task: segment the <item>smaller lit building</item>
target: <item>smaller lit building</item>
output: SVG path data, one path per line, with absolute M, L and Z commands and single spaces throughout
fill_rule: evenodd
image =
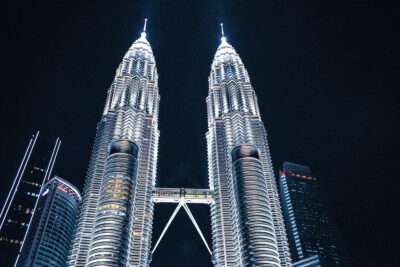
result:
M 328 208 L 323 199 L 319 180 L 313 176 L 309 167 L 295 163 L 285 162 L 279 176 L 279 185 L 281 202 L 288 236 L 290 249 L 293 262 L 293 267 L 326 267 L 343 266 L 343 259 L 339 258 L 337 245 L 336 230 L 328 215 Z
M 61 178 L 56 176 L 49 181 L 43 186 L 39 200 L 28 235 L 23 245 L 20 256 L 17 261 L 17 266 L 25 267 L 48 266 L 53 266 L 62 267 L 66 266 L 69 251 L 75 227 L 78 209 L 81 201 L 81 196 L 79 192 L 73 185 Z

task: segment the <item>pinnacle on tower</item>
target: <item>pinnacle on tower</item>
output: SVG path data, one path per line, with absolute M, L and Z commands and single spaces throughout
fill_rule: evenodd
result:
M 221 36 L 221 42 L 226 42 L 226 38 L 224 32 L 223 23 L 220 23 L 221 30 L 221 34 L 222 38 Z
M 145 38 L 146 36 L 147 21 L 147 18 L 144 19 L 144 24 L 142 34 L 141 32 L 141 37 Z

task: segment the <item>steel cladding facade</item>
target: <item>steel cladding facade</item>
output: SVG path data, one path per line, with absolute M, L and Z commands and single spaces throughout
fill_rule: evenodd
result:
M 109 155 L 106 162 L 105 171 L 99 199 L 89 253 L 88 266 L 92 267 L 99 266 L 124 266 L 127 259 L 127 250 L 129 239 L 128 224 L 131 217 L 130 214 L 134 185 L 136 181 L 137 161 L 138 148 L 135 144 L 127 140 L 117 140 L 111 144 Z
M 118 68 L 113 82 L 109 90 L 103 114 L 98 126 L 85 184 L 79 221 L 69 260 L 69 266 L 97 266 L 96 261 L 112 261 L 111 253 L 103 253 L 104 257 L 100 257 L 97 253 L 100 248 L 96 242 L 101 234 L 99 229 L 102 218 L 102 213 L 105 209 L 110 213 L 124 213 L 127 235 L 123 241 L 120 253 L 123 257 L 123 262 L 128 266 L 148 266 L 151 242 L 153 211 L 152 190 L 155 183 L 159 133 L 158 126 L 158 110 L 160 97 L 158 91 L 158 76 L 155 61 L 151 47 L 146 38 L 146 33 L 143 32 L 140 38 L 134 42 L 123 58 Z M 115 188 L 117 178 L 111 176 L 116 175 L 110 166 L 115 159 L 111 154 L 110 144 L 118 140 L 124 140 L 138 146 L 137 160 L 130 159 L 131 154 L 123 153 L 125 158 L 118 159 L 127 164 L 124 174 L 120 174 L 121 184 L 120 204 L 103 204 L 108 201 L 104 191 L 112 180 Z M 137 162 L 136 175 L 132 176 L 132 166 Z M 123 264 L 113 262 L 110 266 L 120 266 Z M 121 231 L 121 227 L 117 226 L 115 231 Z M 117 219 L 122 223 L 122 217 Z
M 252 266 L 251 255 L 257 255 L 266 260 L 263 264 L 256 266 L 291 266 L 289 250 L 279 200 L 264 124 L 261 119 L 255 92 L 250 82 L 249 76 L 241 59 L 234 49 L 223 37 L 214 57 L 209 78 L 209 94 L 206 100 L 208 115 L 208 130 L 207 134 L 209 185 L 214 194 L 214 201 L 211 205 L 211 213 L 213 244 L 213 259 L 215 266 Z M 253 202 L 252 195 L 256 193 L 246 183 L 238 184 L 238 180 L 246 175 L 239 173 L 236 164 L 240 165 L 245 162 L 232 163 L 231 153 L 234 148 L 244 144 L 253 145 L 259 155 L 256 163 L 261 171 L 254 182 L 261 183 L 259 189 L 265 193 L 264 201 L 257 202 L 261 209 L 259 213 L 253 213 L 249 209 Z M 256 234 L 248 232 L 250 226 L 245 226 L 247 215 L 257 220 L 263 220 L 268 231 Z M 250 251 L 248 242 L 254 242 L 258 238 L 263 238 L 263 242 L 253 245 L 268 247 L 268 250 L 255 252 Z M 242 211 L 249 211 L 246 216 Z
M 246 266 L 279 266 L 279 255 L 277 251 L 277 246 L 274 233 L 273 219 L 267 192 L 261 163 L 259 159 L 258 151 L 253 145 L 243 144 L 233 149 L 232 154 L 233 179 L 237 185 L 238 195 L 237 201 L 239 206 L 240 228 L 243 234 L 243 240 L 242 245 L 244 253 L 244 261 Z

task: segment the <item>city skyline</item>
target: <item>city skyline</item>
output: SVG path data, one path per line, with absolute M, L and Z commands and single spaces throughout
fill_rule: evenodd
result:
M 331 211 L 338 220 L 358 262 L 378 262 L 378 259 L 363 260 L 363 255 L 377 248 L 377 255 L 382 255 L 386 243 L 381 239 L 394 224 L 390 223 L 385 226 L 376 219 L 388 213 L 392 204 L 380 195 L 383 190 L 380 177 L 391 177 L 395 157 L 392 153 L 394 116 L 395 99 L 376 93 L 378 89 L 391 88 L 396 64 L 389 57 L 393 51 L 381 42 L 384 30 L 379 25 L 387 24 L 391 19 L 384 17 L 366 1 L 358 4 L 352 2 L 350 8 L 357 16 L 352 16 L 338 5 L 331 3 L 326 7 L 314 2 L 308 7 L 292 3 L 249 4 L 231 3 L 188 6 L 184 3 L 172 3 L 168 6 L 155 3 L 122 3 L 111 5 L 100 3 L 94 8 L 81 2 L 77 7 L 66 3 L 51 4 L 46 10 L 32 4 L 15 14 L 10 6 L 10 39 L 3 44 L 9 49 L 16 49 L 18 53 L 7 55 L 5 63 L 10 65 L 5 75 L 9 82 L 1 100 L 4 122 L 10 129 L 2 133 L 0 157 L 4 165 L 4 177 L 12 177 L 16 169 L 14 162 L 18 162 L 18 151 L 23 151 L 23 138 L 37 129 L 60 135 L 66 146 L 56 172 L 81 188 L 95 128 L 105 97 L 103 88 L 107 87 L 113 72 L 125 50 L 138 34 L 136 25 L 141 24 L 142 17 L 149 17 L 152 27 L 150 39 L 153 44 L 158 66 L 164 73 L 160 77 L 160 88 L 164 87 L 160 109 L 160 127 L 163 137 L 160 141 L 160 159 L 159 174 L 161 186 L 182 186 L 204 188 L 207 183 L 206 174 L 204 133 L 207 127 L 204 119 L 208 69 L 214 49 L 218 46 L 218 24 L 222 21 L 229 25 L 228 38 L 246 60 L 246 66 L 251 74 L 261 105 L 260 110 L 269 132 L 275 171 L 283 161 L 288 160 L 312 165 L 317 177 L 324 177 L 323 184 L 332 202 Z M 201 259 L 207 256 L 186 218 L 178 215 L 178 222 L 171 226 L 172 235 L 160 244 L 158 259 L 152 259 L 156 267 L 163 263 L 174 265 L 168 256 L 175 258 L 180 254 L 182 263 L 189 262 L 195 256 L 203 267 Z M 170 213 L 169 207 L 155 210 L 156 222 L 153 236 L 157 236 Z M 199 222 L 209 240 L 208 209 L 199 206 L 196 211 L 203 219 Z M 388 267 L 396 261 L 391 257 L 381 257 Z M 376 229 L 367 240 L 362 234 L 372 228 Z M 378 29 L 372 36 L 362 28 Z M 378 51 L 387 51 L 382 54 L 386 62 L 379 61 Z M 394 187 L 387 189 L 385 196 L 390 197 Z M 26 79 L 17 79 L 19 73 L 24 73 Z M 363 240 L 363 246 L 357 247 L 359 239 Z M 3 184 L 8 185 L 12 182 L 6 178 Z M 187 127 L 176 127 L 186 121 Z M 182 11 L 192 8 L 188 15 Z M 168 120 L 176 113 L 175 121 Z M 374 24 L 380 18 L 383 24 Z M 186 246 L 194 247 L 189 251 L 185 250 Z

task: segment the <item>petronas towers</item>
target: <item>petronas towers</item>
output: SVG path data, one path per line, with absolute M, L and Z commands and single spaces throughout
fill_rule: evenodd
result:
M 98 126 L 86 179 L 78 225 L 69 259 L 69 266 L 80 267 L 118 266 L 141 267 L 149 266 L 152 256 L 152 231 L 159 135 L 158 124 L 159 100 L 158 77 L 155 59 L 150 44 L 146 38 L 146 25 L 140 37 L 135 41 L 123 57 L 107 95 L 104 111 Z M 243 62 L 233 47 L 223 37 L 212 62 L 209 80 L 209 94 L 206 100 L 208 115 L 207 148 L 208 158 L 209 190 L 212 194 L 212 200 L 204 202 L 210 205 L 212 229 L 212 256 L 210 260 L 217 267 L 250 266 L 291 266 L 289 252 L 267 140 L 267 134 L 260 116 L 256 95 Z

